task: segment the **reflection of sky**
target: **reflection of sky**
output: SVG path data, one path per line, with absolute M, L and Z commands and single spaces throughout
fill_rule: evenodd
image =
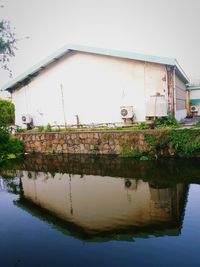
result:
M 200 36 L 198 30 L 198 26 L 200 22 L 199 14 L 200 4 L 199 0 L 181 1 L 183 0 L 170 0 L 166 1 L 154 0 L 100 0 L 102 1 L 94 0 L 42 0 L 22 0 L 18 1 L 8 0 L 5 1 L 1 0 L 5 7 L 0 9 L 0 17 L 11 20 L 12 25 L 16 27 L 16 32 L 19 38 L 30 36 L 30 39 L 25 39 L 18 43 L 18 50 L 10 65 L 13 71 L 14 76 L 19 74 L 53 52 L 67 43 L 74 43 L 100 47 L 111 48 L 149 54 L 178 58 L 185 71 L 192 77 L 199 77 L 200 61 L 199 47 L 200 45 Z M 7 74 L 1 71 L 1 78 L 0 85 L 4 84 L 8 79 Z
M 190 187 L 188 198 L 188 202 L 187 202 L 185 215 L 183 225 L 183 230 L 184 235 L 188 235 L 188 238 L 192 238 L 195 240 L 199 240 L 199 246 L 200 244 L 200 231 L 199 232 L 194 230 L 197 224 L 199 224 L 199 226 L 198 228 L 200 229 L 200 207 L 199 209 L 200 201 L 200 185 L 196 185 L 192 184 Z

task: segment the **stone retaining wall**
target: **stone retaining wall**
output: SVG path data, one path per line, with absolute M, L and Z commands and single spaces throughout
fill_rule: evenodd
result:
M 22 140 L 25 144 L 25 148 L 26 152 L 37 152 L 49 154 L 50 153 L 62 153 L 85 154 L 114 154 L 116 155 L 121 154 L 125 154 L 135 150 L 142 152 L 146 151 L 147 145 L 145 140 L 143 131 L 106 131 L 102 132 L 61 132 L 39 133 L 28 133 L 16 134 L 15 136 L 18 140 Z

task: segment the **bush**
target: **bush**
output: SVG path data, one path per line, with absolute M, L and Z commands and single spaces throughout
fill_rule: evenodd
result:
M 141 130 L 149 129 L 149 127 L 145 122 L 141 122 L 138 126 L 138 129 Z
M 37 132 L 44 132 L 45 131 L 45 127 L 43 126 L 38 126 L 37 130 L 39 131 Z
M 50 124 L 48 124 L 45 129 L 45 132 L 52 132 L 52 128 Z
M 24 146 L 22 142 L 12 138 L 8 130 L 4 128 L 0 127 L 0 162 L 4 161 L 5 160 L 18 157 L 23 154 L 24 148 Z
M 172 146 L 175 150 L 175 154 L 180 157 L 186 157 L 186 158 L 198 156 L 200 152 L 200 134 L 199 130 L 189 129 L 184 129 L 182 130 L 177 130 L 172 132 L 171 135 L 171 142 Z
M 157 128 L 168 128 L 166 127 L 172 128 L 176 128 L 180 125 L 179 124 L 175 118 L 171 116 L 167 116 L 169 117 L 165 117 L 157 118 L 154 123 L 156 129 Z
M 196 127 L 200 127 L 200 120 L 198 120 L 195 125 Z
M 11 101 L 7 100 L 0 99 L 0 127 L 4 126 L 8 126 L 14 124 L 15 120 L 15 110 L 14 105 Z

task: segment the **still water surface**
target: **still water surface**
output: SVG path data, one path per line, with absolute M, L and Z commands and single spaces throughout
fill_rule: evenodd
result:
M 0 266 L 5 267 L 21 266 L 26 267 L 79 266 L 200 266 L 200 160 L 168 160 L 152 162 L 139 162 L 131 159 L 83 157 L 77 156 L 38 156 L 27 157 L 25 161 L 0 169 Z

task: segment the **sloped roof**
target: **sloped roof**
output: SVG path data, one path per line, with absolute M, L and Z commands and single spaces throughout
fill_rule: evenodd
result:
M 189 79 L 180 66 L 176 59 L 163 57 L 159 57 L 155 56 L 122 51 L 106 49 L 90 47 L 86 46 L 74 45 L 66 45 L 52 54 L 48 57 L 20 75 L 3 86 L 0 90 L 6 90 L 11 91 L 15 89 L 21 85 L 27 82 L 32 78 L 37 75 L 40 71 L 63 56 L 71 51 L 75 51 L 89 53 L 93 54 L 109 56 L 114 57 L 134 60 L 154 63 L 166 65 L 175 67 L 176 73 L 185 83 L 189 83 Z

